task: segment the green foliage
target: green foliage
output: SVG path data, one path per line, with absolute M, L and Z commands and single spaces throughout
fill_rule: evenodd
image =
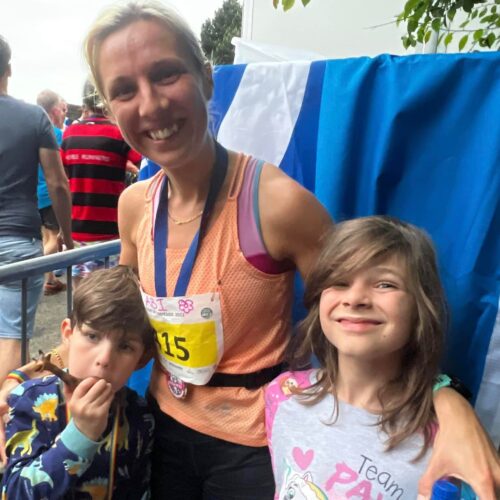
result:
M 273 0 L 273 4 L 274 8 L 278 8 L 279 4 L 281 3 L 283 10 L 286 11 L 290 10 L 294 5 L 295 4 L 295 0 Z M 303 6 L 307 6 L 310 2 L 312 0 L 300 0 L 303 5 Z
M 476 50 L 480 47 L 500 50 L 500 17 L 498 12 L 500 4 L 500 0 L 407 0 L 402 11 L 397 18 L 397 23 L 406 23 L 407 33 L 401 38 L 404 48 L 414 47 L 418 43 L 423 43 L 429 41 L 432 31 L 441 33 L 438 39 L 439 43 L 443 42 L 446 47 L 450 44 L 454 36 L 462 35 L 458 44 L 459 51 L 466 49 L 470 51 Z M 465 13 L 466 18 L 457 28 L 451 24 L 459 11 Z M 469 25 L 473 19 L 475 26 L 479 22 L 480 26 L 473 29 Z
M 208 19 L 203 23 L 200 36 L 201 40 L 201 45 L 207 59 L 213 64 L 232 64 L 234 57 L 234 47 L 231 43 L 232 38 L 241 34 L 242 14 L 242 7 L 238 0 L 225 0 L 221 7 L 215 12 L 213 19 Z
M 462 51 L 466 44 L 467 44 L 468 38 L 469 35 L 465 35 L 460 39 L 459 44 L 459 51 Z

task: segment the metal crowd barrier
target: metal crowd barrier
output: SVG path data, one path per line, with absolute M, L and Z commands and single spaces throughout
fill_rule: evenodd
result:
M 67 286 L 66 296 L 67 300 L 67 313 L 70 314 L 72 309 L 72 278 L 71 267 L 75 264 L 91 260 L 100 259 L 104 259 L 105 263 L 105 267 L 109 267 L 109 256 L 120 254 L 120 240 L 111 240 L 111 241 L 66 251 L 55 254 L 25 260 L 4 266 L 0 266 L 0 283 L 14 281 L 21 281 L 21 318 L 22 324 L 21 337 L 22 343 L 21 360 L 21 364 L 25 364 L 27 360 L 27 279 L 31 276 L 44 273 L 58 269 L 66 268 Z

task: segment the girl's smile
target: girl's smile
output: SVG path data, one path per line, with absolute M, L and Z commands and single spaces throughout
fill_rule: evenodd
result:
M 335 320 L 339 325 L 347 331 L 356 332 L 361 332 L 368 331 L 382 324 L 382 321 L 372 319 L 355 317 L 342 317 Z

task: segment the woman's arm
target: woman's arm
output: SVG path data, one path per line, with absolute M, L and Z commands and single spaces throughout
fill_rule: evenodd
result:
M 264 243 L 270 255 L 277 260 L 289 259 L 293 261 L 301 275 L 304 278 L 315 261 L 322 246 L 322 240 L 332 227 L 332 219 L 314 195 L 300 185 L 275 166 L 266 164 L 262 171 L 259 189 L 259 208 L 262 232 Z
M 469 403 L 453 389 L 443 388 L 436 392 L 434 399 L 434 403 L 439 423 L 439 430 L 435 439 L 433 451 L 429 465 L 419 484 L 419 494 L 426 498 L 430 498 L 433 483 L 442 477 L 450 475 L 466 481 L 474 490 L 477 496 L 482 500 L 493 500 L 497 498 L 495 494 L 495 486 L 500 488 L 500 461 L 497 453 Z

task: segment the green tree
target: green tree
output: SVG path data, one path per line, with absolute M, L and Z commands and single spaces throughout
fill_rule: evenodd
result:
M 407 0 L 404 5 L 403 11 L 398 15 L 395 23 L 406 23 L 407 33 L 401 37 L 404 48 L 414 47 L 419 43 L 425 43 L 429 41 L 433 32 L 439 33 L 438 42 L 448 46 L 455 37 L 460 37 L 458 45 L 459 51 L 466 50 L 473 51 L 479 48 L 486 48 L 500 50 L 500 0 Z M 295 0 L 272 0 L 274 7 L 278 8 L 280 2 L 284 11 L 288 10 L 293 7 Z M 456 28 L 453 22 L 455 16 L 461 12 L 465 19 Z M 302 0 L 305 7 L 311 0 Z M 471 23 L 476 26 L 471 28 Z
M 241 34 L 242 14 L 242 8 L 238 0 L 225 0 L 222 6 L 215 13 L 213 19 L 207 19 L 203 24 L 201 30 L 201 45 L 207 59 L 213 64 L 232 64 L 234 57 L 234 47 L 231 43 L 232 38 Z

